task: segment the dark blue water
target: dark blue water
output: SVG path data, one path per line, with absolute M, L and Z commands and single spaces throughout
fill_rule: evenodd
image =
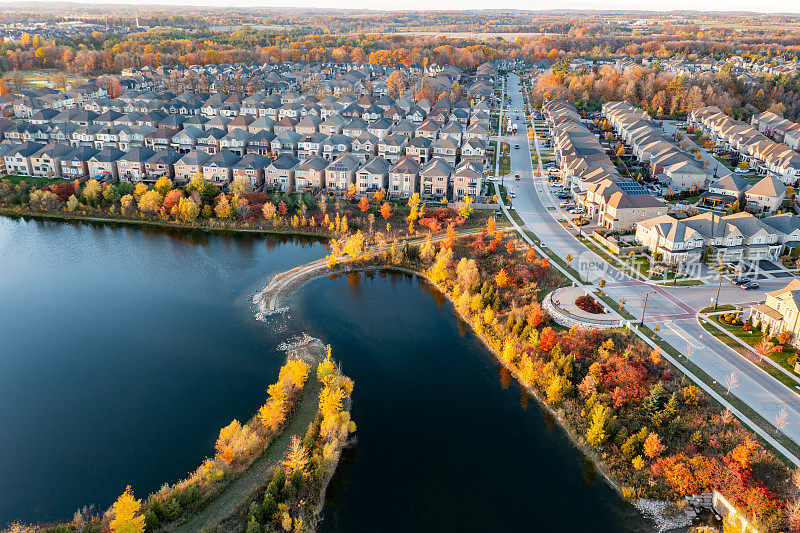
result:
M 139 229 L 0 219 L 0 527 L 17 518 L 26 521 L 69 519 L 76 508 L 94 502 L 103 511 L 130 483 L 139 497 L 182 477 L 211 452 L 218 430 L 233 418 L 248 419 L 263 400 L 284 356 L 276 347 L 301 329 L 332 343 L 335 355 L 356 383 L 353 412 L 358 427 L 356 443 L 347 451 L 329 490 L 322 531 L 641 531 L 637 516 L 602 481 L 563 435 L 499 368 L 466 327 L 459 324 L 449 304 L 415 278 L 387 276 L 313 280 L 294 296 L 289 314 L 260 324 L 253 319 L 250 298 L 275 273 L 325 255 L 325 246 L 304 242 L 144 231 Z

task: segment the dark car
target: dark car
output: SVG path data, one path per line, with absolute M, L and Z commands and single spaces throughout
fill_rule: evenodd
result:
M 745 290 L 754 290 L 759 289 L 760 285 L 756 282 L 750 282 L 739 286 Z
M 515 149 L 519 149 L 520 147 L 517 143 L 515 146 Z
M 741 278 L 736 278 L 731 281 L 732 284 L 737 285 L 743 285 L 751 282 L 752 280 L 748 277 L 739 277 Z
M 519 174 L 515 174 L 515 180 L 519 181 L 520 180 L 520 176 Z
M 559 193 L 555 196 L 559 199 L 570 199 L 571 197 L 571 195 L 567 193 Z

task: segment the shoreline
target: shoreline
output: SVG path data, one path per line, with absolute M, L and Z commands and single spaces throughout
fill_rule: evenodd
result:
M 327 267 L 323 259 L 286 271 L 275 276 L 265 288 L 253 298 L 263 316 L 280 311 L 279 302 L 285 301 L 297 290 L 305 284 L 328 274 L 345 274 L 366 271 L 382 271 L 409 274 L 418 276 L 445 297 L 452 306 L 456 318 L 466 324 L 500 365 L 512 375 L 522 389 L 535 398 L 538 404 L 553 417 L 556 422 L 564 431 L 570 442 L 590 460 L 597 471 L 623 500 L 632 505 L 634 501 L 624 495 L 622 488 L 611 476 L 610 472 L 602 462 L 595 452 L 580 442 L 578 437 L 553 407 L 546 403 L 534 389 L 523 384 L 517 371 L 504 362 L 485 336 L 476 331 L 471 320 L 460 311 L 448 294 L 430 279 L 426 273 L 406 267 L 391 265 L 348 265 L 344 263 L 332 268 Z M 255 298 L 260 298 L 256 303 Z
M 0 216 L 5 216 L 11 218 L 39 219 L 63 222 L 82 222 L 112 225 L 116 224 L 186 232 L 200 232 L 218 234 L 238 234 L 254 236 L 275 236 L 298 237 L 313 239 L 324 243 L 334 236 L 305 231 L 299 228 L 283 227 L 261 227 L 257 228 L 237 227 L 213 227 L 205 225 L 199 226 L 173 221 L 162 221 L 147 219 L 120 218 L 107 216 L 76 215 L 65 213 L 49 213 L 18 210 L 0 207 Z

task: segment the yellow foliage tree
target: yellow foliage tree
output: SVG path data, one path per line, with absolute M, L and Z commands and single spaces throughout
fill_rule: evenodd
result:
M 451 248 L 442 248 L 437 255 L 433 265 L 431 267 L 428 272 L 429 277 L 433 282 L 438 284 L 443 282 L 448 279 L 450 275 L 449 268 L 450 262 L 453 254 Z
M 502 288 L 507 285 L 509 280 L 504 268 L 501 269 L 497 274 L 494 279 L 496 284 L 498 288 Z
M 344 252 L 354 258 L 356 258 L 362 253 L 364 245 L 365 239 L 359 229 L 356 233 L 351 235 L 347 237 L 344 247 Z M 346 218 L 342 220 L 346 220 Z
M 166 176 L 161 176 L 156 182 L 154 186 L 154 190 L 156 190 L 162 197 L 166 195 L 172 188 L 172 181 Z
M 458 212 L 459 216 L 465 219 L 469 219 L 473 212 L 473 206 L 472 208 L 473 201 L 471 197 L 465 197 L 458 205 Z
M 116 501 L 112 506 L 114 517 L 110 523 L 110 528 L 113 533 L 144 533 L 144 515 L 137 515 L 141 507 L 141 500 L 135 500 L 131 487 L 127 486 L 125 491 Z
M 147 213 L 155 213 L 159 208 L 163 200 L 163 196 L 153 189 L 145 193 L 139 200 L 138 206 L 141 211 Z
M 305 474 L 310 461 L 309 462 L 308 454 L 300 439 L 297 435 L 293 435 L 291 439 L 291 446 L 283 463 L 287 477 L 291 477 L 295 472 L 299 472 Z
M 134 193 L 134 197 L 135 197 L 137 201 L 148 191 L 148 186 L 143 183 L 139 183 L 135 186 Z
M 410 212 L 407 218 L 411 222 L 416 221 L 420 216 L 419 210 L 420 204 L 420 200 L 419 193 L 414 193 L 408 201 L 408 205 L 410 209 Z

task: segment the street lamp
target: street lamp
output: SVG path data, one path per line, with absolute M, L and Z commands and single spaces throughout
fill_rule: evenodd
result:
M 719 297 L 721 289 L 722 279 L 722 275 L 720 271 L 719 276 L 719 282 L 718 289 L 714 302 L 714 310 L 717 310 L 718 306 Z

